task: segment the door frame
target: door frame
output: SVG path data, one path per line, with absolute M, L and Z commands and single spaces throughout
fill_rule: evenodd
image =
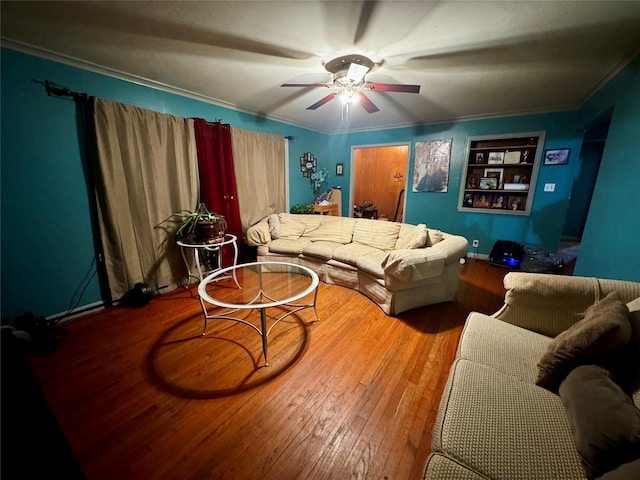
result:
M 349 195 L 349 204 L 348 213 L 349 217 L 353 217 L 354 198 L 355 186 L 355 158 L 357 149 L 371 149 L 383 147 L 403 146 L 407 146 L 407 150 L 406 169 L 403 200 L 403 208 L 402 206 L 403 217 L 406 217 L 406 211 L 408 191 L 408 185 L 410 173 L 410 167 L 412 152 L 412 141 L 406 141 L 404 142 L 397 142 L 372 144 L 352 145 L 351 148 L 350 162 Z

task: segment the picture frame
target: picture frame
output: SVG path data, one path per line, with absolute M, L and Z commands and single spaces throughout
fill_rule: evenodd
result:
M 503 164 L 504 162 L 505 152 L 500 152 L 496 151 L 494 152 L 490 152 L 488 158 L 488 164 Z
M 511 195 L 509 196 L 508 205 L 508 209 L 514 211 L 521 210 L 525 210 L 526 201 L 525 201 L 524 197 L 523 197 L 519 195 Z
M 503 180 L 504 170 L 503 168 L 485 168 L 484 171 L 484 177 L 489 177 L 496 178 L 498 186 L 494 187 L 497 188 L 503 184 Z
M 479 188 L 480 178 L 480 176 L 478 175 L 473 174 L 468 177 L 468 179 L 467 188 L 471 189 L 475 189 Z
M 470 193 L 466 193 L 464 196 L 464 200 L 463 204 L 465 207 L 472 208 L 474 203 L 474 194 Z
M 480 179 L 479 188 L 482 190 L 493 190 L 497 189 L 498 183 L 498 179 L 495 177 L 481 177 Z
M 344 174 L 344 163 L 336 163 L 336 176 L 343 176 Z
M 491 202 L 491 208 L 494 209 L 506 209 L 508 205 L 508 197 L 502 193 L 498 193 L 493 195 Z
M 513 151 L 509 151 L 505 152 L 504 163 L 506 165 L 517 164 L 521 163 L 521 151 L 519 150 L 511 150 Z
M 567 165 L 569 160 L 570 148 L 565 148 L 561 149 L 551 149 L 545 150 L 544 157 L 543 165 L 547 166 L 554 165 Z
M 476 208 L 490 208 L 490 200 L 491 196 L 486 194 L 481 193 L 479 194 L 475 194 L 473 203 L 473 207 Z
M 485 163 L 484 158 L 484 153 L 482 152 L 478 152 L 476 153 L 475 154 L 475 163 L 477 164 L 481 164 Z

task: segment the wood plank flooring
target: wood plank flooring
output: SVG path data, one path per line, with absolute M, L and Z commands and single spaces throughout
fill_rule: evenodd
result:
M 457 301 L 425 307 L 390 318 L 365 296 L 344 287 L 320 284 L 318 300 L 319 323 L 310 308 L 283 321 L 272 332 L 269 342 L 269 367 L 263 367 L 261 339 L 250 327 L 228 322 L 209 322 L 206 336 L 201 337 L 203 322 L 196 286 L 159 296 L 142 308 L 115 307 L 62 323 L 69 335 L 52 354 L 32 354 L 28 361 L 87 479 L 419 479 L 430 450 L 431 433 L 441 395 L 464 321 L 471 310 L 493 313 L 502 305 L 504 270 L 471 258 L 463 267 Z

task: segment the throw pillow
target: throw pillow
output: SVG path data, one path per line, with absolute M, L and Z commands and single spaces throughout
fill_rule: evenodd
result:
M 606 369 L 595 365 L 583 365 L 574 369 L 560 385 L 559 392 L 573 433 L 575 446 L 580 456 L 586 476 L 591 480 L 623 464 L 640 458 L 640 413 L 626 393 L 611 379 L 610 374 Z
M 631 328 L 628 317 L 629 311 L 625 304 L 621 301 L 617 292 L 612 292 L 604 298 L 588 308 L 583 319 L 577 322 L 553 339 L 538 364 L 538 374 L 536 380 L 536 384 L 554 392 L 565 377 L 574 367 L 586 363 L 596 363 L 596 359 L 610 353 L 617 352 L 627 344 L 631 336 Z
M 428 230 L 427 240 L 425 244 L 426 247 L 430 247 L 438 243 L 444 239 L 443 233 L 439 230 L 429 229 Z
M 279 218 L 277 214 L 273 214 L 269 215 L 268 220 L 269 229 L 271 236 L 272 240 L 278 239 L 280 236 L 280 223 Z
M 598 480 L 636 480 L 640 479 L 640 457 L 638 460 L 620 465 L 618 468 L 609 472 L 598 478 Z

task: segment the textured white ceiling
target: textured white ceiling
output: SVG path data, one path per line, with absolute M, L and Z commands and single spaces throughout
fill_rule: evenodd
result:
M 212 102 L 327 133 L 372 129 L 576 108 L 640 52 L 640 2 L 591 1 L 433 2 L 288 1 L 130 2 L 1 2 L 3 45 L 14 48 L 33 47 L 202 96 Z M 381 111 L 369 115 L 359 106 L 352 107 L 347 124 L 341 120 L 341 103 L 336 99 L 313 111 L 306 108 L 331 92 L 324 88 L 282 88 L 282 83 L 313 83 L 330 81 L 323 63 L 343 54 L 365 54 L 378 63 L 366 77 L 370 82 L 420 84 L 420 94 L 384 92 L 367 93 Z

